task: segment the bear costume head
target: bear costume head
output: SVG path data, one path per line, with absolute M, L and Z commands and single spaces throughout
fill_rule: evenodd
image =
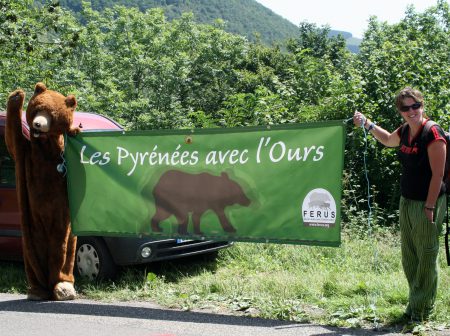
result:
M 30 127 L 30 136 L 33 138 L 52 136 L 59 136 L 65 133 L 72 135 L 78 131 L 71 128 L 73 121 L 73 114 L 77 105 L 77 102 L 74 95 L 65 96 L 55 91 L 49 90 L 46 87 L 44 83 L 36 83 L 34 94 L 30 100 L 26 113 L 27 122 Z
M 23 253 L 25 268 L 29 287 L 28 292 L 28 300 L 67 300 L 75 298 L 73 269 L 75 260 L 76 238 L 71 232 L 66 179 L 60 168 L 63 164 L 62 153 L 64 149 L 64 134 L 75 135 L 80 131 L 78 127 L 72 127 L 74 111 L 77 103 L 73 95 L 65 96 L 49 89 L 42 83 L 36 83 L 34 94 L 29 102 L 26 112 L 26 119 L 30 129 L 30 139 L 26 138 L 22 132 L 22 110 L 26 94 L 21 90 L 16 90 L 9 95 L 7 106 L 7 116 L 5 134 L 6 145 L 15 162 L 17 196 L 21 214 Z

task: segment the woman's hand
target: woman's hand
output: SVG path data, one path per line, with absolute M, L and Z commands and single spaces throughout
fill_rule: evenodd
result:
M 365 125 L 367 119 L 361 112 L 357 111 L 355 111 L 353 118 L 354 125 L 358 127 Z
M 431 223 L 433 223 L 434 219 L 434 211 L 431 209 L 424 208 L 424 211 L 426 216 Z

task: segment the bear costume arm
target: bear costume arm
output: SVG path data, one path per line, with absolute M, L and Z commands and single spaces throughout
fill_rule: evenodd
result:
M 74 95 L 68 95 L 65 100 L 65 103 L 67 107 L 72 109 L 74 111 L 77 105 L 77 103 L 76 99 Z M 80 133 L 81 129 L 77 126 L 71 126 L 69 130 L 67 132 L 68 135 L 73 137 Z
M 16 90 L 9 95 L 7 105 L 7 116 L 5 134 L 5 140 L 7 148 L 11 156 L 12 156 L 15 161 L 17 156 L 16 154 L 18 150 L 20 151 L 24 144 L 27 140 L 24 136 L 22 132 L 22 111 L 25 97 L 25 93 L 21 90 Z

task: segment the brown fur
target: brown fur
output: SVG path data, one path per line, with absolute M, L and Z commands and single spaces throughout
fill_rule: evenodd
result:
M 23 135 L 21 117 L 25 96 L 23 90 L 16 90 L 9 95 L 7 106 L 7 119 L 5 139 L 9 152 L 15 160 L 16 182 L 19 205 L 22 215 L 22 237 L 25 268 L 29 286 L 28 295 L 29 300 L 42 300 L 46 299 L 63 300 L 71 299 L 75 297 L 73 270 L 76 245 L 76 237 L 71 234 L 66 182 L 65 176 L 57 171 L 57 165 L 62 162 L 61 156 L 64 146 L 64 132 L 74 136 L 79 132 L 79 128 L 72 128 L 73 115 L 76 105 L 76 100 L 74 96 L 64 96 L 57 92 L 48 90 L 43 83 L 37 83 L 34 94 L 31 98 L 27 107 L 26 116 L 27 121 L 30 126 L 30 141 Z M 33 136 L 34 130 L 33 121 L 38 113 L 49 121 L 49 131 L 40 133 L 38 137 Z

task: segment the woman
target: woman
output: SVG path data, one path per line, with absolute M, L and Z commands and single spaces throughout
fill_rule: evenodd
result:
M 361 113 L 356 111 L 353 118 L 355 126 L 363 125 L 379 142 L 388 147 L 398 147 L 398 157 L 402 167 L 402 173 L 400 185 L 401 193 L 399 212 L 399 219 L 401 235 L 401 248 L 403 269 L 409 285 L 409 301 L 405 314 L 410 319 L 419 321 L 428 319 L 433 310 L 436 296 L 438 275 L 437 262 L 439 246 L 439 235 L 441 231 L 446 205 L 445 186 L 443 181 L 446 157 L 446 142 L 443 131 L 439 125 L 435 124 L 425 133 L 424 126 L 428 120 L 424 112 L 424 102 L 422 92 L 406 86 L 397 96 L 395 103 L 398 111 L 406 123 L 391 133 L 370 121 Z

